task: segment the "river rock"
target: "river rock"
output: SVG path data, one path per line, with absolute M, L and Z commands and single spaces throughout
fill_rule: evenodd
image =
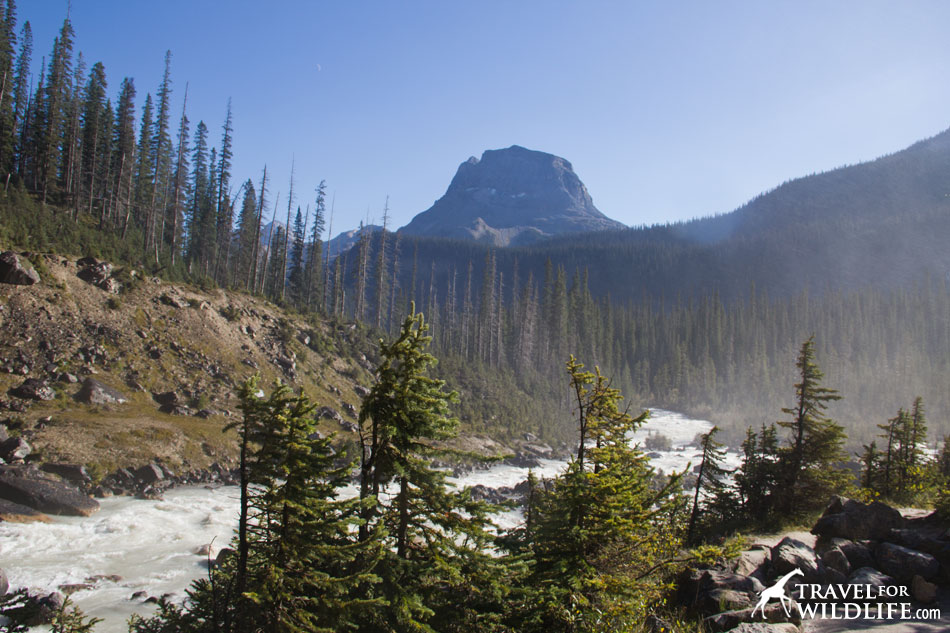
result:
M 48 523 L 52 521 L 47 515 L 32 508 L 0 498 L 0 522 L 21 523 L 30 523 L 37 522 Z
M 46 401 L 53 400 L 56 395 L 52 388 L 51 389 L 45 381 L 33 378 L 28 378 L 20 385 L 10 391 L 11 395 L 24 399 L 29 399 L 41 401 Z
M 135 478 L 139 481 L 148 485 L 152 485 L 165 479 L 164 473 L 158 465 L 154 463 L 150 463 L 139 468 L 134 471 Z
M 32 285 L 37 283 L 41 280 L 38 274 L 31 265 L 25 264 L 17 254 L 11 251 L 0 253 L 0 283 L 19 285 Z
M 0 596 L 6 595 L 9 590 L 9 581 L 4 570 L 0 568 Z
M 834 496 L 822 516 L 812 529 L 810 533 L 823 537 L 838 537 L 851 540 L 882 539 L 893 529 L 901 528 L 905 522 L 900 512 L 883 503 L 875 501 L 870 504 L 864 504 L 858 501 L 839 496 Z
M 77 401 L 89 404 L 119 404 L 124 403 L 128 400 L 121 392 L 92 378 L 85 378 L 80 389 L 74 397 Z
M 0 498 L 29 507 L 44 513 L 60 515 L 81 516 L 88 516 L 99 510 L 99 503 L 71 485 L 33 476 L 22 476 L 25 472 L 7 468 L 0 472 Z
M 91 482 L 91 478 L 83 465 L 66 463 L 45 463 L 39 468 L 43 471 L 57 475 L 71 482 L 83 484 Z
M 929 554 L 891 543 L 881 543 L 875 551 L 876 558 L 878 562 L 879 569 L 902 583 L 910 583 L 915 575 L 918 575 L 929 581 L 936 576 L 939 570 L 939 564 L 935 558 Z

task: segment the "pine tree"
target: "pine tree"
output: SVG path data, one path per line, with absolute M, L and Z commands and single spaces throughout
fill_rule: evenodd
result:
M 847 477 L 840 465 L 846 460 L 842 450 L 845 437 L 842 427 L 823 414 L 829 403 L 841 399 L 836 390 L 821 386 L 823 374 L 815 362 L 814 337 L 810 337 L 801 347 L 796 364 L 800 381 L 795 385 L 796 405 L 781 410 L 792 417 L 792 421 L 780 421 L 778 425 L 790 431 L 790 444 L 781 451 L 781 465 L 783 473 L 783 483 L 781 507 L 786 513 L 800 512 L 824 505 L 830 495 L 838 491 Z

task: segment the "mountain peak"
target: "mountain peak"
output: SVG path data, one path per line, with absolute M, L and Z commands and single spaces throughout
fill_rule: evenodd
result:
M 549 236 L 572 233 L 624 228 L 622 224 L 607 217 L 596 208 L 585 186 L 574 172 L 570 161 L 554 155 L 514 145 L 504 149 L 486 150 L 480 158 L 471 157 L 460 165 L 445 194 L 427 210 L 417 215 L 402 231 L 408 234 L 447 237 L 485 242 L 500 246 L 527 244 Z

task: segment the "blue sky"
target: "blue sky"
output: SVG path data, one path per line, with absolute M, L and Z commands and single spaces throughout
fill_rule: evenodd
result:
M 134 76 L 140 103 L 160 83 L 165 49 L 171 49 L 176 125 L 186 82 L 191 126 L 204 119 L 218 144 L 228 96 L 233 102 L 235 133 L 234 179 L 258 178 L 267 163 L 272 204 L 279 190 L 284 210 L 292 158 L 296 165 L 296 201 L 304 207 L 322 178 L 336 199 L 333 233 L 352 228 L 365 217 L 379 221 L 387 194 L 394 226 L 402 226 L 443 194 L 460 162 L 483 151 L 517 144 L 570 159 L 601 212 L 630 225 L 659 223 L 727 212 L 785 180 L 892 152 L 950 127 L 950 2 L 879 2 L 864 0 L 769 2 L 446 1 L 440 2 L 298 1 L 256 2 L 73 0 L 71 16 L 85 60 L 104 62 L 113 101 L 123 76 Z M 32 21 L 36 72 L 65 16 L 66 1 L 19 1 L 19 22 Z

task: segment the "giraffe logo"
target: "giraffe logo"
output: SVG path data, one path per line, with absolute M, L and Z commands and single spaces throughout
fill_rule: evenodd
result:
M 760 593 L 760 597 L 752 612 L 752 617 L 757 610 L 761 609 L 762 618 L 766 619 L 765 608 L 770 599 L 778 598 L 781 602 L 787 617 L 791 617 L 790 604 L 791 600 L 785 591 L 785 585 L 792 576 L 804 576 L 804 572 L 797 568 L 782 577 L 771 586 L 765 589 Z

